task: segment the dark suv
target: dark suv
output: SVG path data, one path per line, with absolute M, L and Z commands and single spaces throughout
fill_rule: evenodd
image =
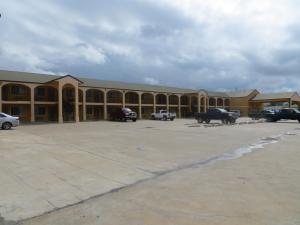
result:
M 137 113 L 128 108 L 118 108 L 110 113 L 110 119 L 114 121 L 116 121 L 117 120 L 126 122 L 128 120 L 133 120 L 131 121 L 136 122 L 137 118 Z
M 265 115 L 266 120 L 269 122 L 276 122 L 282 119 L 289 120 L 298 120 L 299 124 L 300 122 L 300 111 L 298 109 L 290 108 L 286 108 L 278 111 L 274 111 L 274 113 L 272 113 Z
M 208 109 L 208 111 L 206 112 L 196 113 L 195 115 L 195 119 L 199 122 L 197 123 L 202 123 L 204 122 L 208 124 L 212 120 L 220 120 L 225 124 L 234 124 L 239 116 L 238 115 L 238 114 L 233 112 L 229 112 L 224 109 L 219 108 L 215 108 L 213 109 Z

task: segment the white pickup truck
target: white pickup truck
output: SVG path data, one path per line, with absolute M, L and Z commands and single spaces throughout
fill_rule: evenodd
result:
M 151 119 L 154 120 L 169 120 L 173 121 L 176 117 L 176 113 L 171 113 L 166 110 L 160 110 L 156 113 L 152 113 L 151 115 Z

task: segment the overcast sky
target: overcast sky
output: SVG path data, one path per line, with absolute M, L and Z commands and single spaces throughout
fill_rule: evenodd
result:
M 71 74 L 76 76 L 174 86 L 198 89 L 220 90 L 249 89 L 255 88 L 266 92 L 300 90 L 300 4 L 298 0 L 190 0 L 45 0 L 0 0 L 0 12 L 3 16 L 0 20 L 0 69 L 58 74 Z

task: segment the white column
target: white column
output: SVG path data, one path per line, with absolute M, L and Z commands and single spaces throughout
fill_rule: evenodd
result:
M 35 122 L 35 109 L 34 96 L 35 98 L 34 93 L 34 89 L 36 88 L 32 87 L 30 89 L 30 102 L 31 116 L 30 120 L 32 123 Z
M 153 101 L 154 99 L 153 104 L 153 111 L 155 114 L 156 110 L 156 94 L 153 93 L 154 98 Z
M 107 120 L 107 92 L 108 91 L 104 90 L 104 120 Z
M 122 107 L 125 108 L 126 101 L 124 100 L 126 100 L 125 97 L 126 92 L 124 90 L 122 93 Z
M 181 95 L 178 95 L 178 118 L 181 118 Z
M 139 101 L 138 100 L 139 106 L 139 119 L 142 119 L 142 93 L 138 93 Z
M 166 101 L 167 111 L 169 111 L 169 96 L 170 95 L 166 94 Z
M 75 122 L 79 122 L 79 93 L 78 86 L 76 86 L 75 89 Z
M 62 86 L 59 82 L 58 89 L 58 119 L 59 123 L 63 123 L 63 101 L 62 90 Z
M 198 94 L 198 112 L 201 112 L 201 96 L 202 95 Z
M 223 97 L 223 107 L 225 110 L 225 99 Z
M 86 121 L 86 89 L 82 89 L 83 97 L 82 108 L 83 106 L 83 121 Z
M 204 112 L 207 112 L 207 99 L 208 98 L 204 97 Z
M 2 85 L 0 82 L 0 112 L 2 112 Z

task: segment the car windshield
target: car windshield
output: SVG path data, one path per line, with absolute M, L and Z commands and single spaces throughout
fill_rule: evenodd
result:
M 224 113 L 228 112 L 224 109 L 217 109 L 220 111 Z
M 300 113 L 300 111 L 298 109 L 294 109 L 294 112 L 299 113 Z
M 4 117 L 8 117 L 10 116 L 4 113 L 0 113 L 1 116 Z
M 126 112 L 131 112 L 132 110 L 128 108 L 123 108 L 123 111 Z

